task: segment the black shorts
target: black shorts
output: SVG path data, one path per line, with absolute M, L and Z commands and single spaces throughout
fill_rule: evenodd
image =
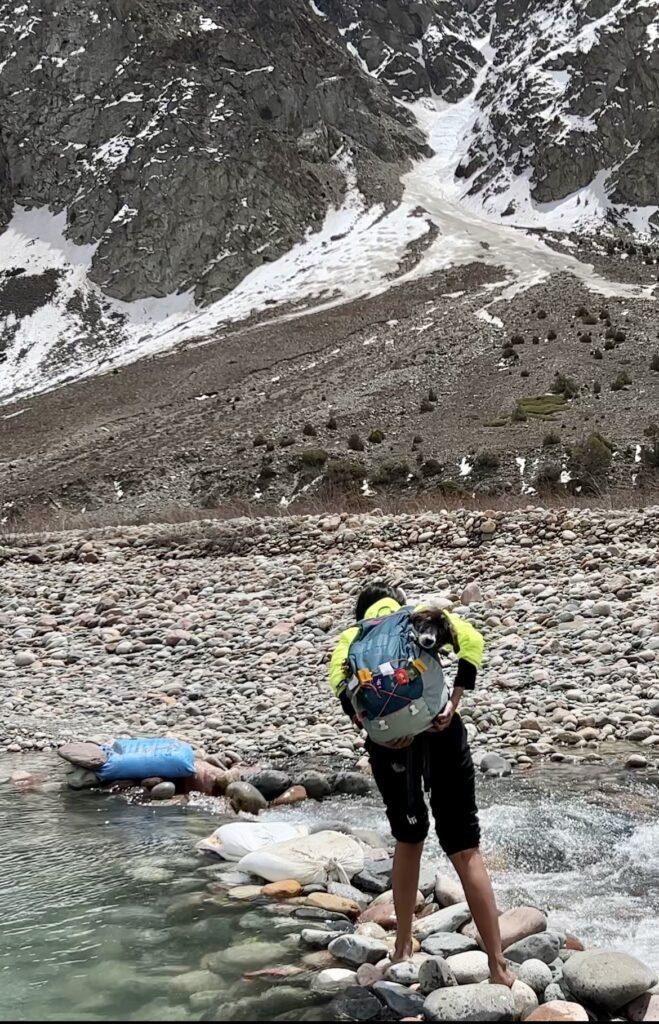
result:
M 368 739 L 367 747 L 374 779 L 384 801 L 393 836 L 399 842 L 420 843 L 427 837 L 429 826 L 429 814 L 423 790 L 427 791 L 440 845 L 448 856 L 479 845 L 480 832 L 475 795 L 474 769 L 465 728 L 460 716 L 456 714 L 448 728 L 442 732 L 419 734 L 408 748 L 397 750 L 384 747 Z

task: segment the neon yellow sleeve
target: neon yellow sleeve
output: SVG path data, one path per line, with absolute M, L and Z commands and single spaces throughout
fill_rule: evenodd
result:
M 482 667 L 485 642 L 481 633 L 469 622 L 452 613 L 446 612 L 447 616 L 456 634 L 459 647 L 457 654 L 458 658 L 463 659 L 478 669 Z
M 357 636 L 359 631 L 359 627 L 351 627 L 342 633 L 330 659 L 329 670 L 329 684 L 337 698 L 345 688 L 346 678 L 344 663 L 347 659 L 350 646 L 352 642 Z

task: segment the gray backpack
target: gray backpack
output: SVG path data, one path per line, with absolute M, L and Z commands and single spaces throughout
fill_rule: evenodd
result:
M 379 619 L 363 620 L 359 625 L 360 632 L 350 646 L 348 658 L 351 674 L 347 687 L 348 696 L 368 735 L 375 743 L 387 743 L 400 738 L 417 735 L 428 728 L 447 703 L 449 692 L 440 663 L 436 655 L 420 647 L 412 624 L 412 608 L 405 608 Z

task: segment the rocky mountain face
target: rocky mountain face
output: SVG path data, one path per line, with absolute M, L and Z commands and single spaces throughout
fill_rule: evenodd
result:
M 0 3 L 0 176 L 7 183 L 0 208 L 1 226 L 7 225 L 13 204 L 66 211 L 66 235 L 76 245 L 96 245 L 88 275 L 107 295 L 126 301 L 190 290 L 201 304 L 229 291 L 253 265 L 274 260 L 321 222 L 328 205 L 339 203 L 349 173 L 370 202 L 390 203 L 400 195 L 399 175 L 407 161 L 427 150 L 411 114 L 395 102 L 386 85 L 366 76 L 341 45 L 333 28 L 314 15 L 305 0 L 280 0 L 276 5 L 250 0 L 183 4 L 169 0 L 40 0 L 18 4 Z

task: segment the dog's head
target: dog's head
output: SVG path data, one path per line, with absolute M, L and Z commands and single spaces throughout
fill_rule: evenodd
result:
M 436 653 L 445 646 L 451 646 L 457 654 L 459 647 L 455 633 L 447 616 L 443 610 L 425 609 L 414 614 L 411 621 L 418 645 L 425 650 Z

